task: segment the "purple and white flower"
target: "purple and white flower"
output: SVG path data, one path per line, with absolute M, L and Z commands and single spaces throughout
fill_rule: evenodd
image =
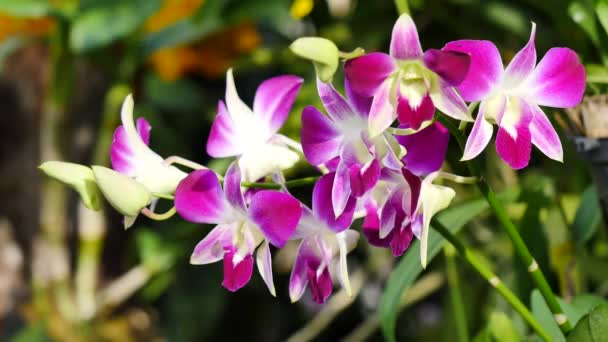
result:
M 299 159 L 299 154 L 288 148 L 289 142 L 287 138 L 277 133 L 287 118 L 303 80 L 299 77 L 288 75 L 274 77 L 263 82 L 256 91 L 252 110 L 238 97 L 231 68 L 227 73 L 226 86 L 226 104 L 221 100 L 218 105 L 218 113 L 212 126 L 207 144 L 207 152 L 210 156 L 218 158 L 237 156 L 245 181 L 253 182 L 271 173 L 292 167 Z
M 372 99 L 361 97 L 352 92 L 347 81 L 345 86 L 348 99 L 342 96 L 331 84 L 317 80 L 318 92 L 328 115 L 324 115 L 313 106 L 305 107 L 302 114 L 302 125 L 301 136 L 303 151 L 306 158 L 312 165 L 337 164 L 335 168 L 336 173 L 331 193 L 332 205 L 336 216 L 341 215 L 351 196 L 360 197 L 375 185 L 379 178 L 381 167 L 388 167 L 394 169 L 400 169 L 402 165 L 399 158 L 402 153 L 402 149 L 391 134 L 386 133 L 372 137 L 369 133 L 368 123 L 368 115 Z
M 350 197 L 342 214 L 336 217 L 332 208 L 331 195 L 335 174 L 333 172 L 321 177 L 317 182 L 313 190 L 312 209 L 304 208 L 302 217 L 293 238 L 301 240 L 291 275 L 289 287 L 290 297 L 293 303 L 301 298 L 307 286 L 311 289 L 313 301 L 323 304 L 332 292 L 333 284 L 332 277 L 337 279 L 350 296 L 351 290 L 347 267 L 347 253 L 355 247 L 359 235 L 356 231 L 348 229 L 351 225 L 356 204 L 354 198 Z
M 525 47 L 518 52 L 505 70 L 498 50 L 492 42 L 481 40 L 461 40 L 448 43 L 443 50 L 450 52 L 462 52 L 470 54 L 471 58 L 470 72 L 458 88 L 463 98 L 471 102 L 481 101 L 479 111 L 467 143 L 462 160 L 468 160 L 474 158 L 486 147 L 491 138 L 493 130 L 492 123 L 499 125 L 496 141 L 497 152 L 508 165 L 515 169 L 521 169 L 528 165 L 532 144 L 551 159 L 562 161 L 563 153 L 560 139 L 540 106 L 563 108 L 573 107 L 579 104 L 585 91 L 585 70 L 576 53 L 569 48 L 551 48 L 536 66 L 537 59 L 534 41 L 536 27 L 533 22 L 529 41 Z
M 431 122 L 436 108 L 456 119 L 466 121 L 473 121 L 467 110 L 467 106 L 454 87 L 460 84 L 465 78 L 469 69 L 470 59 L 467 53 L 430 49 L 423 53 L 415 24 L 409 15 L 403 13 L 397 21 L 393 29 L 389 55 L 377 52 L 349 60 L 345 63 L 345 75 L 355 92 L 366 97 L 373 97 L 369 118 L 369 129 L 372 137 L 379 135 L 392 124 L 396 117 L 407 128 L 418 129 Z
M 216 224 L 215 228 L 196 246 L 191 256 L 190 262 L 196 265 L 212 263 L 223 259 L 224 267 L 224 277 L 222 285 L 230 291 L 236 291 L 248 283 L 252 274 L 253 266 L 253 254 L 257 247 L 256 260 L 258 270 L 273 296 L 276 295 L 273 281 L 271 257 L 269 244 L 282 248 L 295 231 L 302 214 L 302 208 L 300 202 L 290 195 L 279 191 L 263 190 L 255 193 L 247 206 L 241 190 L 241 173 L 237 162 L 233 162 L 226 173 L 223 191 L 217 176 L 213 171 L 206 169 L 192 172 L 179 184 L 175 193 L 175 206 L 178 213 L 185 219 L 197 223 Z

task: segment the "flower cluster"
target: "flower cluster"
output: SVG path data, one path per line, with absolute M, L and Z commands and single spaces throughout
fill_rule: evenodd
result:
M 574 51 L 566 48 L 551 48 L 537 66 L 534 42 L 535 28 L 533 23 L 530 40 L 505 69 L 497 48 L 489 41 L 463 40 L 448 43 L 441 49 L 422 50 L 415 24 L 409 15 L 401 15 L 393 29 L 389 54 L 375 52 L 348 59 L 344 66 L 344 96 L 331 83 L 317 79 L 316 86 L 325 113 L 310 105 L 302 109 L 301 144 L 278 133 L 288 116 L 303 82 L 301 78 L 289 75 L 274 77 L 263 82 L 256 91 L 251 108 L 238 95 L 231 70 L 227 71 L 225 102 L 220 100 L 206 147 L 207 153 L 215 158 L 235 157 L 223 178 L 211 170 L 178 157 L 162 158 L 148 147 L 151 126 L 143 117 L 133 122 L 133 100 L 128 96 L 122 110 L 122 125 L 115 132 L 111 152 L 113 171 L 93 166 L 94 177 L 103 194 L 127 217 L 126 224 L 131 224 L 139 212 L 152 216 L 155 203 L 160 197 L 174 199 L 175 209 L 180 216 L 192 222 L 217 225 L 195 247 L 191 257 L 191 264 L 205 264 L 223 260 L 224 269 L 223 286 L 233 292 L 246 285 L 252 276 L 254 263 L 271 293 L 275 296 L 270 245 L 282 249 L 290 239 L 299 243 L 288 290 L 292 301 L 298 301 L 309 286 L 314 301 L 323 303 L 331 293 L 335 279 L 350 293 L 346 256 L 356 245 L 360 233 L 351 228 L 354 220 L 363 218 L 362 233 L 372 245 L 390 249 L 395 256 L 403 255 L 414 237 L 420 240 L 420 259 L 424 268 L 427 262 L 427 243 L 431 217 L 449 205 L 455 194 L 454 189 L 434 183 L 447 174 L 440 171 L 448 147 L 449 131 L 436 119 L 439 114 L 465 123 L 474 122 L 461 159 L 468 160 L 480 154 L 491 138 L 494 124 L 498 125 L 496 148 L 501 158 L 515 170 L 528 166 L 532 144 L 550 158 L 562 161 L 561 141 L 539 105 L 563 108 L 575 106 L 580 102 L 585 88 L 585 71 Z M 311 209 L 290 194 L 282 173 L 296 164 L 302 156 L 322 173 L 314 185 Z M 122 204 L 123 193 L 117 197 L 105 183 L 107 177 L 130 185 L 134 193 L 141 193 L 136 206 Z M 466 102 L 481 104 L 475 119 Z M 188 174 L 175 167 L 174 162 L 196 170 Z M 262 190 L 252 185 L 270 185 Z

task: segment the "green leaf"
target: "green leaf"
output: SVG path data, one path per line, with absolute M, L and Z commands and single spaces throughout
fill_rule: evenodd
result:
M 93 172 L 90 168 L 82 165 L 57 161 L 48 161 L 39 166 L 40 170 L 50 177 L 62 182 L 76 190 L 79 194 L 85 206 L 95 211 L 99 211 L 101 206 L 101 194 L 96 182 Z
M 399 306 L 400 300 L 423 270 L 420 261 L 420 244 L 415 240 L 410 246 L 406 254 L 401 260 L 390 276 L 383 294 L 378 312 L 381 325 L 384 336 L 390 341 L 395 341 L 395 329 L 397 317 L 399 313 Z M 488 202 L 484 199 L 477 199 L 477 200 L 447 209 L 438 215 L 437 219 L 447 227 L 452 233 L 456 233 L 468 222 L 488 209 Z M 445 244 L 445 240 L 436 231 L 432 230 L 429 232 L 428 245 L 428 261 L 430 262 L 437 254 Z M 502 202 L 512 202 L 518 197 L 518 191 L 513 190 L 508 192 L 502 193 L 499 197 Z
M 141 261 L 151 273 L 158 273 L 166 270 L 173 266 L 176 256 L 173 249 L 168 244 L 164 242 L 162 238 L 158 233 L 145 229 L 139 229 L 136 238 L 137 251 L 139 252 Z
M 98 185 L 101 191 L 111 206 L 125 216 L 133 217 L 139 214 L 140 211 L 151 202 L 152 196 L 142 184 L 132 179 L 127 176 L 105 167 L 99 166 L 91 166 Z
M 591 185 L 581 194 L 581 202 L 576 212 L 573 224 L 573 230 L 574 236 L 577 246 L 583 246 L 597 231 L 602 219 L 601 208 L 600 208 L 598 195 L 595 186 Z
M 149 16 L 159 9 L 160 5 L 160 0 L 133 0 L 135 1 L 118 2 L 110 1 L 86 10 L 79 14 L 74 20 L 70 34 L 70 46 L 75 52 L 80 53 L 102 47 L 119 39 L 131 34 L 137 30 Z
M 590 64 L 585 66 L 586 70 L 586 79 L 587 83 L 608 83 L 608 68 L 605 66 L 597 64 Z
M 51 2 L 47 0 L 2 0 L 0 3 L 0 11 L 18 17 L 40 17 L 48 15 L 52 8 Z
M 602 1 L 600 1 L 596 6 L 596 13 L 600 23 L 606 33 L 608 33 L 608 4 Z
M 509 318 L 505 313 L 501 312 L 493 312 L 490 317 L 488 326 L 488 330 L 492 341 L 503 342 L 516 342 L 521 340 L 521 337 L 515 328 L 513 324 Z
M 319 79 L 324 82 L 330 82 L 338 67 L 339 63 L 339 51 L 336 45 L 331 41 L 327 39 L 318 37 L 303 37 L 294 41 L 289 47 L 292 52 L 298 56 L 312 61 Z
M 608 304 L 602 304 L 597 306 L 586 316 L 580 320 L 568 337 L 567 342 L 596 342 L 605 341 L 608 334 Z
M 591 40 L 596 47 L 599 47 L 600 41 L 597 24 L 594 11 L 592 7 L 585 1 L 573 1 L 568 8 L 568 12 L 573 21 L 579 25 L 585 32 Z

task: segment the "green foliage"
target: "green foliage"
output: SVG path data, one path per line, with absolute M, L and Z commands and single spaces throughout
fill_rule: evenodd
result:
M 488 324 L 473 340 L 475 342 L 518 342 L 522 340 L 521 337 L 510 318 L 503 312 L 496 311 L 491 313 Z
M 602 215 L 596 187 L 592 185 L 585 190 L 581 196 L 581 203 L 577 210 L 573 224 L 573 231 L 576 244 L 581 247 L 593 237 L 601 223 L 602 219 Z
M 21 17 L 41 17 L 47 15 L 51 12 L 52 6 L 50 0 L 2 0 L 0 3 L 0 11 L 7 13 L 14 16 Z
M 589 314 L 582 318 L 568 337 L 567 342 L 596 342 L 605 341 L 608 336 L 608 304 L 601 304 L 592 309 Z

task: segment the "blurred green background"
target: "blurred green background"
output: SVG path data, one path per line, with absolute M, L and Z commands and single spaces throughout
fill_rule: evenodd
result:
M 564 165 L 553 161 L 534 151 L 530 167 L 516 173 L 499 160 L 492 147 L 483 155 L 484 173 L 495 189 L 508 192 L 504 196 L 509 213 L 556 291 L 579 317 L 608 294 L 608 246 L 599 199 L 605 194 L 602 161 L 590 164 L 585 153 L 578 154 L 571 137 L 606 138 L 608 133 L 591 134 L 575 121 L 587 110 L 600 115 L 608 110 L 605 97 L 608 55 L 608 1 L 464 0 L 357 1 L 349 0 L 0 0 L 0 299 L 0 340 L 29 341 L 162 341 L 284 341 L 383 340 L 380 325 L 394 319 L 381 302 L 388 282 L 396 298 L 396 328 L 398 341 L 454 341 L 456 324 L 465 324 L 470 336 L 480 341 L 534 340 L 524 322 L 481 278 L 447 248 L 442 249 L 424 273 L 404 292 L 407 275 L 421 270 L 417 259 L 409 254 L 396 261 L 387 250 L 372 249 L 362 238 L 348 263 L 356 296 L 350 299 L 336 289 L 326 306 L 315 305 L 307 294 L 299 303 L 290 304 L 287 287 L 295 244 L 274 253 L 277 298 L 271 297 L 257 273 L 247 286 L 233 295 L 221 287 L 222 265 L 193 266 L 188 263 L 192 249 L 211 227 L 186 223 L 178 218 L 158 223 L 141 218 L 126 232 L 119 216 L 109 208 L 94 214 L 81 206 L 75 193 L 40 175 L 36 167 L 44 160 L 62 160 L 84 164 L 108 164 L 110 136 L 119 122 L 119 106 L 128 92 L 135 95 L 136 115 L 145 117 L 153 124 L 151 147 L 162 156 L 180 155 L 222 172 L 229 160 L 210 160 L 204 149 L 218 100 L 224 98 L 224 72 L 233 66 L 239 92 L 245 103 L 251 103 L 257 85 L 269 77 L 286 73 L 299 75 L 306 80 L 283 132 L 298 141 L 301 108 L 307 104 L 319 105 L 312 66 L 289 52 L 288 45 L 300 36 L 321 36 L 332 40 L 343 52 L 362 47 L 368 51 L 387 51 L 393 24 L 401 11 L 409 9 L 418 27 L 423 48 L 438 48 L 455 39 L 485 39 L 494 41 L 507 61 L 527 42 L 532 21 L 538 25 L 536 43 L 539 58 L 552 46 L 567 46 L 577 51 L 588 68 L 588 106 L 568 113 L 547 111 L 560 134 L 565 150 Z M 480 195 L 472 186 L 456 185 L 457 197 L 450 217 L 464 227 L 459 234 L 471 245 L 483 251 L 497 272 L 544 323 L 548 317 L 523 267 L 514 257 L 507 237 L 476 199 Z M 452 143 L 444 169 L 466 176 L 458 148 Z M 288 179 L 315 174 L 303 161 L 286 175 Z M 454 309 L 454 287 L 460 290 L 465 312 Z M 310 189 L 301 189 L 294 194 L 307 203 Z M 334 82 L 340 88 L 342 75 L 338 74 Z

